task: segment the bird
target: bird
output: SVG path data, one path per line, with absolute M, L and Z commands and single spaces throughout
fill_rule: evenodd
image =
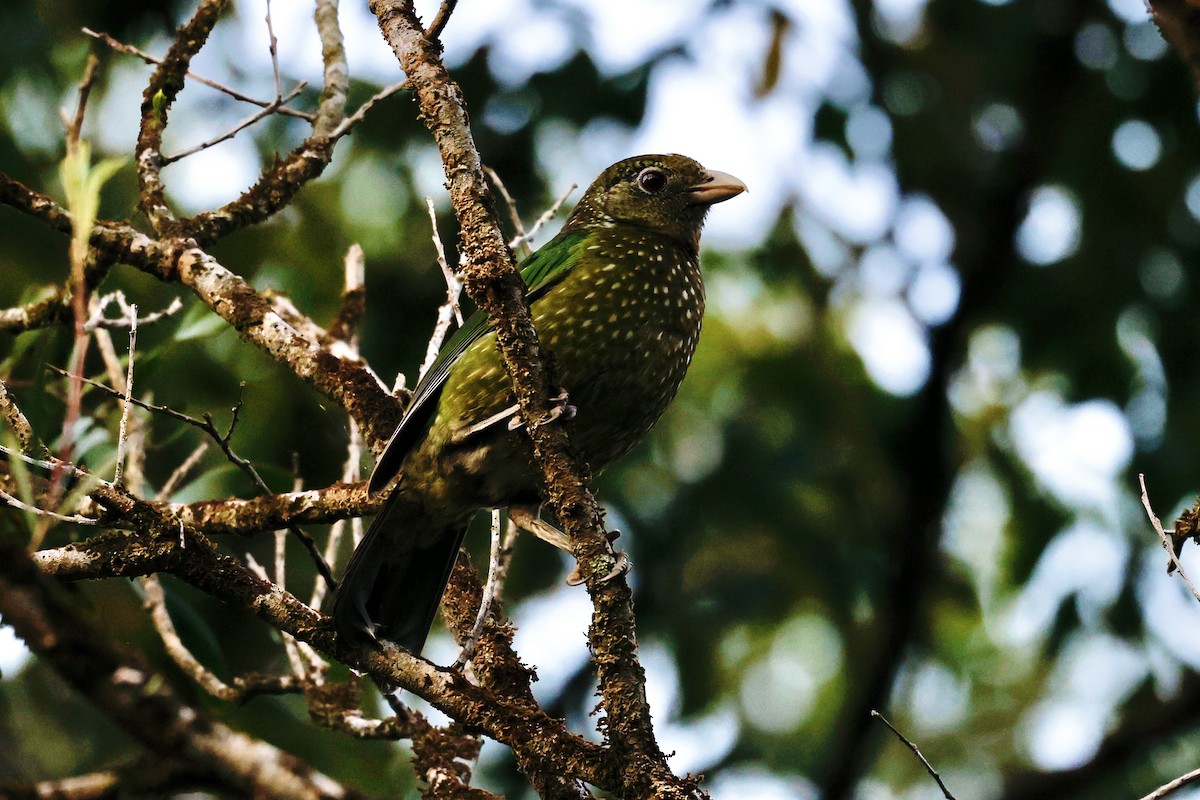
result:
M 519 265 L 540 347 L 552 353 L 562 391 L 554 399 L 554 415 L 571 418 L 570 439 L 595 474 L 630 451 L 659 420 L 680 386 L 697 346 L 705 303 L 699 260 L 700 233 L 709 207 L 746 191 L 743 181 L 677 154 L 650 154 L 624 159 L 606 168 L 586 190 L 559 233 Z M 333 620 L 339 635 L 356 646 L 388 640 L 417 655 L 422 651 L 469 521 L 479 510 L 505 508 L 517 525 L 570 552 L 567 536 L 538 516 L 540 472 L 487 316 L 477 310 L 449 338 L 414 389 L 409 406 L 379 456 L 367 487 L 371 493 L 391 491 L 348 563 L 334 599 Z

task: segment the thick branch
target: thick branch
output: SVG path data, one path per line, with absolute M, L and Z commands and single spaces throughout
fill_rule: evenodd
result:
M 202 712 L 183 703 L 170 686 L 132 654 L 120 650 L 79 615 L 74 606 L 62 598 L 57 587 L 40 575 L 23 548 L 10 537 L 0 537 L 0 613 L 32 650 L 81 693 L 150 750 L 164 756 L 183 759 L 213 773 L 242 792 L 256 796 L 310 800 L 328 797 L 352 797 L 356 794 L 272 746 L 231 729 Z
M 1153 19 L 1164 39 L 1172 45 L 1192 73 L 1193 81 L 1200 86 L 1200 8 L 1187 0 L 1148 0 Z
M 313 122 L 313 133 L 319 137 L 329 137 L 343 120 L 349 87 L 349 74 L 342 34 L 338 20 L 338 0 L 317 0 L 314 16 L 321 40 L 324 69 L 323 89 L 317 112 Z
M 245 500 L 234 498 L 200 501 L 188 504 L 173 504 L 169 508 L 184 524 L 208 535 L 250 535 L 294 525 L 323 524 L 374 513 L 380 504 L 379 499 L 369 497 L 365 482 L 351 484 L 337 483 L 326 488 L 260 496 Z
M 385 649 L 347 647 L 335 634 L 331 622 L 273 583 L 259 577 L 237 560 L 221 555 L 209 541 L 157 512 L 152 505 L 112 494 L 106 498 L 112 511 L 141 521 L 154 536 L 148 544 L 143 538 L 110 534 L 90 540 L 92 552 L 103 544 L 108 576 L 129 576 L 164 570 L 226 602 L 247 609 L 272 626 L 385 683 L 413 691 L 450 716 L 510 746 L 556 773 L 574 775 L 600 787 L 620 788 L 606 750 L 572 735 L 561 722 L 533 709 L 522 708 L 470 683 L 460 674 L 443 669 L 390 645 Z M 69 578 L 100 576 L 89 554 L 73 563 L 81 548 L 76 546 L 35 553 L 39 568 L 48 574 Z
M 252 287 L 199 248 L 191 247 L 182 252 L 176 262 L 178 279 L 244 337 L 276 360 L 287 365 L 296 375 L 339 403 L 360 425 L 370 441 L 386 440 L 399 420 L 399 405 L 374 374 L 359 361 L 338 356 L 303 337 L 282 319 Z
M 521 662 L 512 647 L 514 628 L 505 618 L 499 600 L 494 600 L 491 612 L 476 641 L 471 659 L 472 670 L 483 687 L 518 704 L 530 708 L 538 708 L 530 686 L 536 678 L 535 671 Z M 483 594 L 477 571 L 470 566 L 465 550 L 455 563 L 450 580 L 450 589 L 443 600 L 442 612 L 447 624 L 455 633 L 461 644 L 472 634 L 477 613 Z M 515 754 L 518 766 L 542 800 L 576 800 L 590 796 L 577 779 L 546 771 L 519 750 Z
M 468 293 L 494 322 L 501 350 L 526 421 L 545 419 L 552 384 L 544 370 L 524 292 L 499 226 L 477 153 L 470 135 L 462 99 L 441 62 L 435 45 L 427 40 L 409 4 L 376 0 L 371 6 L 419 97 L 423 117 L 437 140 L 461 229 L 468 262 L 466 276 Z M 631 596 L 623 578 L 600 585 L 593 576 L 606 572 L 611 552 L 603 530 L 599 509 L 585 482 L 586 468 L 570 446 L 563 428 L 553 425 L 529 425 L 537 458 L 544 471 L 548 496 L 561 523 L 576 543 L 576 555 L 584 565 L 596 609 L 590 634 L 606 705 L 609 738 L 626 756 L 628 786 L 640 795 L 669 794 L 667 787 L 689 794 L 693 787 L 672 777 L 654 739 L 644 689 L 644 674 L 636 659 Z
M 691 797 L 698 792 L 694 780 L 675 778 L 654 738 L 642 670 L 637 660 L 631 593 L 623 576 L 602 584 L 598 579 L 612 569 L 612 551 L 604 532 L 600 510 L 585 481 L 588 472 L 560 425 L 536 423 L 548 418 L 552 384 L 544 367 L 521 282 L 501 231 L 479 157 L 470 132 L 464 100 L 441 61 L 438 43 L 428 39 L 410 3 L 399 0 L 371 0 L 370 6 L 419 99 L 422 119 L 432 132 L 439 147 L 468 262 L 465 274 L 467 291 L 493 322 L 502 355 L 533 442 L 536 459 L 544 474 L 547 498 L 572 541 L 587 580 L 595 610 L 589 634 L 605 706 L 608 737 L 623 762 L 623 794 L 636 797 Z
M 370 443 L 385 442 L 399 420 L 402 405 L 360 360 L 341 356 L 302 335 L 273 309 L 272 304 L 239 276 L 230 271 L 198 247 L 185 247 L 181 252 L 122 223 L 100 222 L 94 228 L 90 242 L 97 261 L 126 263 L 168 282 L 180 281 L 247 339 L 346 410 L 357 421 Z M 70 215 L 50 198 L 0 172 L 0 201 L 42 220 L 58 231 L 70 232 Z
M 203 0 L 192 18 L 181 28 L 163 60 L 155 70 L 144 92 L 141 110 L 141 125 L 135 151 L 140 190 L 140 206 L 156 231 L 162 234 L 167 233 L 174 219 L 166 202 L 165 193 L 160 174 L 163 163 L 161 151 L 162 139 L 170 107 L 183 87 L 190 60 L 204 45 L 228 0 Z
M 167 796 L 183 790 L 207 786 L 218 787 L 219 783 L 213 774 L 177 760 L 157 757 L 144 757 L 136 761 L 111 769 L 59 779 L 30 782 L 0 781 L 0 796 L 8 800 L 117 800 L 123 797 L 152 796 L 156 797 Z

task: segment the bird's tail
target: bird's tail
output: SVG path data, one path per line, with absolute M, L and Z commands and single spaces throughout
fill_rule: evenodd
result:
M 334 600 L 333 617 L 338 633 L 356 645 L 387 639 L 415 654 L 420 653 L 432 624 L 466 529 L 462 524 L 443 532 L 424 547 L 415 546 L 424 538 L 413 528 L 418 519 L 399 491 L 394 490 L 353 553 Z

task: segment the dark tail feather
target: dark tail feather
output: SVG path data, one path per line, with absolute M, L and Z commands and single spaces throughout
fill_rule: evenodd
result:
M 446 531 L 425 548 L 403 547 L 404 537 L 416 538 L 418 531 L 402 530 L 409 519 L 396 491 L 392 495 L 372 523 L 350 560 L 334 601 L 333 618 L 339 634 L 357 645 L 387 639 L 416 654 L 420 653 L 432 624 L 465 532 L 465 526 Z

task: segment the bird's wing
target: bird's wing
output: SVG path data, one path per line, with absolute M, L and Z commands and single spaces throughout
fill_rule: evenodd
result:
M 435 413 L 442 390 L 453 367 L 471 345 L 491 330 L 491 324 L 486 314 L 476 310 L 445 343 L 434 362 L 414 390 L 410 405 L 380 456 L 370 479 L 369 491 L 374 492 L 383 488 L 396 476 L 408 454 L 424 434 Z M 583 245 L 587 235 L 585 231 L 573 230 L 561 233 L 525 260 L 521 266 L 521 276 L 527 287 L 527 301 L 531 304 L 540 298 L 568 272 L 573 258 Z

